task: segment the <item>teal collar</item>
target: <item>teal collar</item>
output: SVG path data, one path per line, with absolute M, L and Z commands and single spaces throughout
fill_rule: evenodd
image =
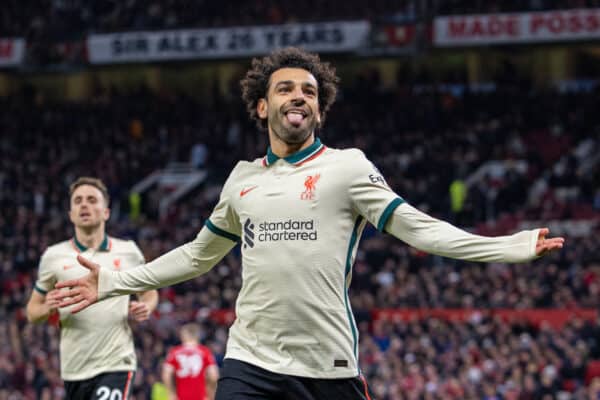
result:
M 103 251 L 110 251 L 111 246 L 111 242 L 106 234 L 102 242 L 98 248 L 98 250 Z M 75 248 L 80 252 L 84 252 L 89 249 L 88 248 L 78 241 L 76 236 L 74 236 L 72 240 L 72 242 Z
M 299 165 L 319 155 L 326 148 L 321 142 L 319 138 L 316 138 L 314 142 L 308 147 L 288 156 L 283 158 L 286 162 L 296 165 Z M 280 159 L 280 158 L 272 152 L 271 147 L 269 147 L 267 151 L 267 155 L 263 158 L 263 164 L 267 166 L 271 165 Z

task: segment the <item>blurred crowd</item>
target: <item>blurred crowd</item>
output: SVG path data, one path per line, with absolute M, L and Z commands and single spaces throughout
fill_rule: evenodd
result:
M 374 325 L 373 334 L 364 336 L 360 351 L 361 367 L 371 379 L 371 384 L 378 399 L 545 399 L 574 398 L 581 399 L 598 397 L 598 381 L 586 389 L 585 374 L 585 363 L 587 358 L 599 355 L 597 339 L 600 332 L 600 323 L 591 324 L 576 320 L 559 331 L 544 327 L 536 328 L 526 323 L 507 323 L 503 321 L 486 317 L 465 322 L 450 322 L 438 319 L 407 322 L 378 321 Z
M 574 319 L 560 330 L 545 326 L 535 326 L 524 321 L 507 322 L 485 316 L 462 322 L 433 318 L 409 321 L 381 320 L 360 323 L 360 365 L 376 398 L 382 400 L 426 399 L 597 399 L 600 394 L 600 378 L 587 375 L 588 360 L 600 359 L 600 319 L 589 321 Z M 59 375 L 57 326 L 24 324 L 19 320 L 3 318 L 0 322 L 0 399 L 61 399 L 64 393 Z M 192 320 L 200 321 L 202 328 L 202 342 L 212 350 L 218 361 L 222 363 L 228 328 L 209 321 L 202 309 L 196 311 L 183 307 L 187 302 L 183 297 L 173 305 L 163 296 L 158 314 L 148 322 L 133 325 L 139 364 L 133 389 L 133 399 L 151 399 L 159 384 L 160 368 L 169 346 L 177 344 L 176 329 L 183 323 Z
M 0 36 L 19 36 L 39 40 L 43 38 L 61 41 L 81 39 L 85 34 L 134 30 L 147 30 L 281 24 L 299 22 L 365 19 L 373 21 L 413 21 L 438 15 L 536 11 L 582 8 L 600 8 L 600 0 L 530 0 L 526 1 L 510 0 L 495 1 L 483 0 L 372 0 L 368 2 L 355 0 L 337 1 L 324 1 L 312 0 L 299 3 L 292 0 L 262 0 L 250 2 L 239 0 L 231 0 L 223 4 L 211 1 L 156 0 L 152 1 L 130 0 L 126 1 L 106 0 L 4 0 L 0 17 Z
M 587 363 L 599 357 L 600 321 L 573 320 L 563 330 L 489 318 L 460 322 L 432 318 L 421 321 L 374 321 L 370 312 L 377 308 L 562 308 L 599 308 L 600 274 L 599 226 L 600 208 L 600 175 L 597 156 L 600 144 L 599 88 L 580 91 L 536 90 L 523 81 L 476 87 L 448 82 L 433 86 L 427 74 L 398 71 L 397 85 L 386 87 L 375 71 L 366 70 L 353 82 L 346 83 L 319 136 L 331 147 L 360 147 L 382 171 L 391 187 L 412 204 L 436 216 L 481 232 L 493 225 L 502 234 L 515 229 L 515 225 L 498 225 L 503 220 L 584 220 L 593 228 L 589 235 L 570 240 L 563 252 L 523 265 L 459 263 L 421 253 L 369 227 L 359 250 L 350 291 L 351 302 L 361 330 L 361 365 L 379 399 L 538 399 L 551 392 L 554 398 L 592 398 L 600 393 L 599 381 L 584 381 Z M 93 175 L 105 180 L 113 200 L 109 234 L 136 240 L 149 260 L 193 238 L 212 209 L 221 184 L 237 160 L 264 156 L 268 139 L 249 122 L 235 89 L 226 97 L 216 93 L 208 103 L 174 91 L 155 93 L 143 88 L 127 92 L 102 87 L 84 103 L 54 103 L 32 88 L 0 101 L 0 305 L 0 399 L 61 398 L 62 388 L 58 373 L 58 327 L 27 324 L 22 312 L 35 280 L 40 255 L 48 245 L 68 238 L 73 234 L 67 218 L 68 184 L 81 175 Z M 193 319 L 203 322 L 203 339 L 221 361 L 228 328 L 209 320 L 211 309 L 232 309 L 241 283 L 239 250 L 235 250 L 208 274 L 162 291 L 158 311 L 150 322 L 134 326 L 140 366 L 135 385 L 136 399 L 149 398 L 168 346 L 176 343 L 176 326 Z M 152 192 L 143 198 L 140 216 L 132 216 L 128 197 L 133 184 L 170 162 L 190 163 L 209 172 L 206 183 L 160 216 Z M 462 182 L 465 193 L 461 201 L 453 202 L 451 186 Z
M 0 36 L 29 36 L 42 31 L 56 40 L 74 39 L 88 33 L 93 33 L 135 30 L 147 30 L 281 24 L 301 21 L 306 22 L 320 21 L 388 18 L 397 15 L 413 16 L 416 5 L 415 0 L 373 0 L 367 3 L 355 0 L 334 2 L 313 0 L 298 3 L 291 0 L 262 0 L 250 2 L 239 0 L 231 0 L 225 3 L 211 1 L 157 0 L 152 1 L 130 0 L 124 2 L 112 0 L 5 0 L 0 18 Z
M 433 9 L 439 14 L 443 15 L 454 14 L 479 14 L 505 12 L 543 11 L 550 10 L 566 9 L 589 8 L 596 8 L 600 7 L 600 1 L 596 0 L 494 0 L 432 0 L 434 5 Z

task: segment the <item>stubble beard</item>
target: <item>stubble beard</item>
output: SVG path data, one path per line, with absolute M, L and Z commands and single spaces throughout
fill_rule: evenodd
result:
M 275 123 L 269 122 L 270 129 L 278 139 L 287 144 L 292 145 L 303 144 L 317 128 L 318 124 L 312 115 L 306 117 L 307 120 L 306 127 L 301 126 L 297 127 L 293 126 L 287 127 L 284 124 L 285 115 L 279 113 L 274 119 L 278 122 Z M 280 119 L 278 115 L 282 115 Z

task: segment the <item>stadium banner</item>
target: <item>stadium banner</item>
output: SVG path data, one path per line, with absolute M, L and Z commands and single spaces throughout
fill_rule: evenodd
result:
M 559 10 L 546 12 L 514 13 L 474 15 L 461 15 L 438 17 L 434 20 L 433 44 L 440 47 L 488 45 L 492 44 L 579 41 L 600 39 L 600 9 L 583 9 Z
M 91 35 L 87 40 L 89 61 L 93 64 L 179 60 L 188 59 L 244 57 L 266 54 L 276 48 L 287 46 L 299 46 L 311 51 L 326 52 L 343 52 L 355 50 L 365 45 L 370 29 L 370 24 L 366 21 L 342 21 L 322 23 L 242 27 L 220 29 L 208 29 L 128 32 L 111 34 Z
M 22 38 L 0 38 L 0 67 L 5 67 L 18 66 L 23 62 L 25 54 L 25 40 Z

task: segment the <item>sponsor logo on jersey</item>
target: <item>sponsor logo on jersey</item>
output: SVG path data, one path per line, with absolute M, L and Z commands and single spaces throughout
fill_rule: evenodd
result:
M 387 185 L 385 180 L 384 179 L 381 175 L 370 174 L 369 177 L 370 181 L 374 184 L 378 184 Z
M 115 258 L 113 261 L 114 268 L 117 270 L 119 270 L 121 267 L 121 259 L 119 258 Z
M 75 267 L 75 265 L 64 265 L 63 268 L 63 270 L 66 270 L 71 269 Z
M 243 247 L 246 248 L 248 247 L 253 248 L 254 246 L 254 225 L 249 218 L 248 218 L 244 224 L 244 242 Z
M 320 174 L 318 173 L 316 174 L 311 176 L 307 176 L 304 182 L 304 184 L 305 190 L 301 193 L 300 198 L 303 200 L 310 200 L 314 199 L 315 192 L 317 183 L 320 178 Z
M 385 186 L 389 186 L 383 177 L 383 176 L 377 167 L 372 163 L 371 164 L 375 172 L 374 174 L 369 174 L 369 176 L 368 176 L 370 180 L 373 184 L 380 184 Z
M 243 244 L 244 248 L 254 248 L 255 241 L 262 242 L 295 241 L 316 241 L 318 237 L 318 233 L 315 227 L 314 220 L 293 220 L 291 219 L 283 221 L 265 221 L 258 223 L 254 223 L 248 218 L 244 224 L 244 231 Z

